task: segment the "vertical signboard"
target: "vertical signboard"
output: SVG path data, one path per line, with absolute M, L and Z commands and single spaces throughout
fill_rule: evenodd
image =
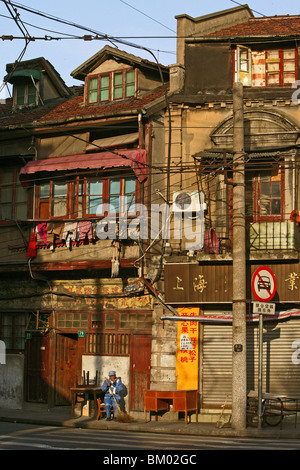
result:
M 177 340 L 176 363 L 177 389 L 180 390 L 198 390 L 199 351 L 199 323 L 191 318 L 199 315 L 199 308 L 195 307 L 196 308 L 178 308 L 179 315 L 186 317 L 186 320 L 178 321 L 177 324 Z

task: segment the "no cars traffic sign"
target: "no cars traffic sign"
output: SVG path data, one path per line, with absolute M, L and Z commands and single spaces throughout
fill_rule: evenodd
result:
M 252 291 L 256 299 L 261 302 L 267 302 L 271 300 L 274 296 L 276 292 L 276 279 L 274 273 L 267 267 L 264 266 L 257 268 L 252 277 Z

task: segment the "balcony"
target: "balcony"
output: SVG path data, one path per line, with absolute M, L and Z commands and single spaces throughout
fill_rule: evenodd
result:
M 300 228 L 293 222 L 289 220 L 284 221 L 262 221 L 249 223 L 247 227 L 247 248 L 250 255 L 254 255 L 260 252 L 267 252 L 273 251 L 285 252 L 288 256 L 299 251 L 300 245 Z

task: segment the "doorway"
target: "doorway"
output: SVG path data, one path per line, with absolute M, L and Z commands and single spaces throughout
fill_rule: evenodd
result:
M 76 376 L 78 368 L 78 338 L 77 334 L 56 334 L 56 352 L 55 375 L 55 394 L 54 399 L 55 405 L 70 405 L 72 400 L 71 395 L 70 388 L 76 386 Z
M 48 403 L 48 397 L 50 381 L 49 356 L 50 358 L 49 349 L 49 335 L 37 333 L 38 334 L 32 334 L 32 337 L 25 342 L 25 401 L 28 402 L 46 404 Z
M 130 408 L 133 411 L 144 411 L 144 390 L 149 389 L 150 385 L 151 357 L 151 344 L 152 340 L 151 335 L 133 335 L 132 339 L 131 360 L 131 379 Z

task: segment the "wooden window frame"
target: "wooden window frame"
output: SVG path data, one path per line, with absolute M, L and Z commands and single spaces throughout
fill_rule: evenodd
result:
M 20 312 L 21 313 L 11 312 L 4 312 L 1 314 L 0 312 L 0 340 L 4 341 L 6 345 L 6 353 L 15 353 L 24 351 L 25 347 L 25 335 L 26 325 L 28 314 Z M 16 325 L 16 316 L 24 320 L 22 324 L 18 321 Z M 23 347 L 18 348 L 16 342 L 21 340 Z M 5 328 L 9 328 L 9 336 L 4 336 L 5 332 Z M 8 318 L 12 321 L 6 324 L 4 318 Z M 23 333 L 23 335 L 17 334 L 21 330 Z M 11 344 L 6 343 L 8 337 Z
M 275 214 L 263 215 L 260 213 L 261 209 L 260 201 L 261 195 L 261 173 L 269 172 L 270 178 L 272 175 L 272 169 L 267 168 L 263 168 L 260 170 L 249 170 L 250 178 L 246 182 L 246 187 L 249 192 L 249 199 L 251 199 L 253 206 L 251 207 L 252 213 L 246 213 L 246 222 L 272 222 L 281 221 L 285 220 L 284 216 L 285 196 L 284 198 L 285 189 L 285 185 L 284 166 L 281 162 L 278 166 L 278 170 L 280 173 L 280 188 L 281 192 L 280 199 L 280 214 Z M 270 166 L 272 165 L 270 162 Z
M 69 218 L 76 218 L 76 212 L 72 214 L 70 208 L 71 210 L 71 194 L 73 194 L 72 188 L 76 181 L 69 181 L 60 179 L 57 181 L 52 180 L 54 179 L 49 179 L 46 184 L 50 183 L 49 184 L 49 197 L 47 198 L 48 202 L 48 206 L 47 215 L 43 216 L 40 215 L 40 200 L 41 202 L 40 193 L 40 186 L 42 185 L 37 185 L 36 190 L 36 210 L 37 218 L 42 220 L 45 219 L 54 219 L 63 220 Z M 66 208 L 66 215 L 60 216 L 56 216 L 52 215 L 52 204 L 54 199 L 53 194 L 53 187 L 56 182 L 61 182 L 67 184 Z
M 260 170 L 260 175 L 254 176 L 253 185 L 253 198 L 254 220 L 257 221 L 273 221 L 271 222 L 280 221 L 284 221 L 284 209 L 285 199 L 284 195 L 285 191 L 284 176 L 284 170 L 283 165 L 279 165 L 278 170 L 280 173 L 280 214 L 275 214 L 261 215 L 261 182 L 262 184 L 261 176 L 262 178 L 261 172 L 266 172 L 269 170 Z M 272 177 L 272 170 L 270 170 L 270 181 Z M 271 202 L 275 198 L 270 197 L 269 200 Z
M 21 82 L 14 85 L 13 100 L 13 106 L 16 107 L 36 106 L 38 103 L 38 91 L 37 87 L 39 86 L 38 83 L 35 87 L 34 83 L 30 82 Z M 29 103 L 28 101 L 29 95 L 29 86 L 34 88 L 35 90 L 35 99 L 33 103 Z M 18 103 L 18 89 L 19 91 L 21 86 L 24 87 L 24 99 L 22 103 Z
M 265 57 L 265 83 L 264 87 L 268 88 L 277 87 L 291 87 L 291 83 L 284 83 L 284 51 L 290 50 L 294 50 L 295 80 L 296 81 L 298 77 L 297 62 L 297 48 L 293 47 L 288 48 L 268 49 L 264 49 Z M 251 48 L 241 45 L 237 45 L 233 52 L 233 82 L 241 81 L 245 86 L 252 86 L 252 62 L 251 58 L 252 52 L 256 52 Z M 279 84 L 268 84 L 268 75 L 271 71 L 267 71 L 268 56 L 268 51 L 278 51 L 279 75 Z M 248 82 L 244 83 L 243 80 L 239 80 L 241 71 L 239 65 L 239 60 L 241 56 L 239 51 L 244 49 L 248 49 L 250 56 L 249 62 L 250 64 L 250 70 L 248 71 L 249 77 Z
M 135 182 L 135 204 L 138 204 L 140 200 L 140 185 L 137 179 L 134 175 L 127 175 L 120 178 L 116 178 L 107 175 L 99 177 L 92 175 L 83 177 L 77 176 L 72 180 L 67 180 L 59 179 L 58 181 L 65 182 L 67 185 L 66 210 L 66 215 L 62 216 L 55 216 L 52 214 L 53 190 L 53 186 L 56 181 L 52 179 L 49 179 L 46 184 L 49 184 L 49 197 L 47 198 L 46 207 L 42 213 L 40 208 L 42 199 L 40 196 L 40 185 L 37 185 L 36 190 L 36 210 L 37 218 L 41 220 L 62 219 L 60 220 L 77 218 L 79 213 L 79 198 L 82 198 L 82 217 L 87 218 L 103 217 L 106 215 L 110 215 L 114 214 L 117 218 L 120 214 L 118 212 L 114 213 L 110 213 L 108 210 L 109 196 L 109 182 L 114 179 L 119 180 L 120 182 L 120 192 L 119 196 L 124 196 L 125 184 L 126 180 L 130 179 Z M 93 180 L 101 181 L 103 185 L 102 199 L 103 209 L 101 213 L 92 212 L 91 214 L 88 210 L 87 203 L 88 196 L 87 189 L 88 182 Z M 128 218 L 136 216 L 136 210 L 135 210 L 127 214 Z M 80 187 L 81 183 L 83 191 L 80 195 Z
M 91 106 L 111 101 L 119 101 L 125 99 L 133 98 L 135 96 L 137 87 L 137 71 L 133 67 L 128 69 L 123 69 L 117 70 L 110 72 L 102 73 L 97 75 L 95 74 L 88 76 L 86 80 L 86 105 Z M 108 99 L 103 100 L 100 99 L 101 95 L 101 88 L 100 84 L 101 82 L 101 78 L 106 76 L 109 77 L 109 85 L 108 87 L 109 93 Z M 122 96 L 115 98 L 114 96 L 115 92 L 114 79 L 117 74 L 122 74 L 122 87 L 121 85 L 122 92 Z M 90 89 L 89 85 L 91 80 L 97 78 L 97 100 L 91 102 L 89 101 Z M 134 72 L 134 82 L 131 83 L 134 84 L 134 93 L 129 95 L 128 96 L 126 92 L 128 84 L 126 78 L 128 72 Z
M 22 219 L 16 219 L 16 210 L 19 203 L 17 201 L 17 189 L 21 184 L 19 180 L 19 175 L 20 167 L 5 167 L 12 170 L 12 181 L 11 185 L 7 184 L 3 176 L 3 172 L 4 168 L 0 169 L 0 205 L 2 202 L 2 193 L 6 185 L 12 187 L 12 196 L 11 201 L 6 204 L 10 204 L 10 220 L 24 220 Z M 30 209 L 28 193 L 27 194 L 26 201 L 23 202 L 26 204 L 26 213 L 24 219 L 26 220 L 29 216 L 29 211 Z M 0 218 L 0 224 L 10 223 L 10 221 L 5 219 Z M 2 203 L 5 204 L 7 203 Z

